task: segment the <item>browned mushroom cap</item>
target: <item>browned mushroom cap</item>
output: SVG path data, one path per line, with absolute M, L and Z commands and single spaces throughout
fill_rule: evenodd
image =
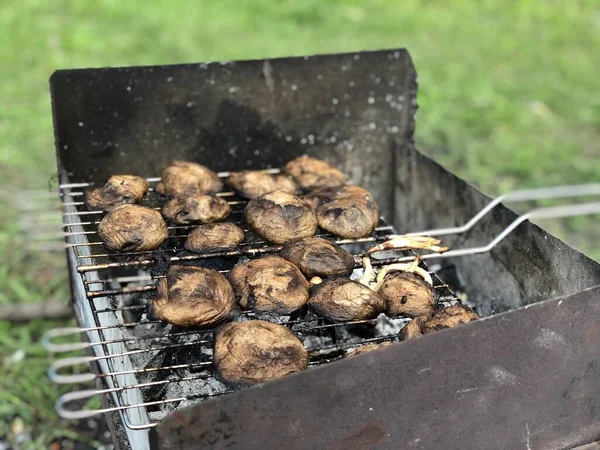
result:
M 354 259 L 351 254 L 337 245 L 325 239 L 313 237 L 294 239 L 287 242 L 282 248 L 280 254 L 284 258 L 298 266 L 305 276 L 310 279 L 316 276 L 323 277 L 334 275 L 347 275 L 351 273 L 354 267 Z
M 223 183 L 216 173 L 204 166 L 195 163 L 183 161 L 174 161 L 172 164 L 163 170 L 161 181 L 156 187 L 157 192 L 164 195 L 177 196 L 212 193 L 220 191 L 223 187 Z
M 149 188 L 149 183 L 141 177 L 129 175 L 115 175 L 110 177 L 104 186 L 89 189 L 85 195 L 85 202 L 88 208 L 92 210 L 97 210 L 108 211 L 117 206 L 127 204 L 138 203 Z
M 234 322 L 223 325 L 216 333 L 213 357 L 213 363 L 221 380 L 230 385 L 250 385 L 278 378 L 293 373 L 306 370 L 308 366 L 308 354 L 301 341 L 285 326 L 258 320 L 240 322 Z
M 402 272 L 393 272 L 387 276 L 378 291 L 386 303 L 386 310 L 388 315 L 392 317 L 399 316 L 405 316 L 414 317 L 421 314 L 434 312 L 435 298 L 433 287 L 420 277 L 412 273 Z
M 206 224 L 198 227 L 188 234 L 184 247 L 186 250 L 197 253 L 206 253 L 231 248 L 240 244 L 244 239 L 244 233 L 242 229 L 231 223 L 218 223 L 214 224 Z
M 306 304 L 309 294 L 309 284 L 298 268 L 288 261 L 278 256 L 266 256 L 239 265 L 233 268 L 229 274 L 229 279 L 234 288 L 238 302 L 242 309 L 248 309 L 261 312 L 270 312 L 280 314 L 288 314 L 299 309 Z
M 423 323 L 421 330 L 424 335 L 432 332 L 454 327 L 458 325 L 479 319 L 479 317 L 470 307 L 460 304 L 459 304 L 446 307 L 433 313 L 430 319 Z
M 232 287 L 225 277 L 216 271 L 207 268 L 184 266 L 170 266 L 166 277 L 158 280 L 156 299 L 151 302 L 150 309 L 150 315 L 154 318 L 164 320 L 174 325 L 182 327 L 210 327 L 230 318 L 235 312 L 235 299 Z
M 286 164 L 284 171 L 295 179 L 300 186 L 306 189 L 316 189 L 326 187 L 343 186 L 346 182 L 345 175 L 340 171 L 327 163 L 314 157 L 302 156 L 291 161 Z
M 430 319 L 431 314 L 427 313 L 416 317 L 404 326 L 400 331 L 398 335 L 400 339 L 405 340 L 421 337 L 423 334 L 421 328 L 426 321 Z
M 208 195 L 191 195 L 193 196 L 177 197 L 166 202 L 162 209 L 162 215 L 166 218 L 177 224 L 187 224 L 195 222 L 210 223 L 220 221 L 226 218 L 231 213 L 231 207 L 224 198 Z
M 327 279 L 322 283 L 315 286 L 308 303 L 310 308 L 316 314 L 336 322 L 371 319 L 375 317 L 384 310 L 385 304 L 382 298 L 375 292 L 368 287 L 345 277 L 334 277 Z
M 315 209 L 320 227 L 340 237 L 353 239 L 369 236 L 378 224 L 380 212 L 377 205 L 368 191 L 358 186 L 344 186 L 340 187 L 324 188 L 313 192 L 304 198 Z
M 363 345 L 345 354 L 346 357 L 353 357 L 362 354 L 370 352 L 374 350 L 377 350 L 381 348 L 388 347 L 394 343 L 387 341 L 388 342 L 376 343 L 372 343 Z
M 317 219 L 313 210 L 306 202 L 295 196 L 279 191 L 275 191 L 255 198 L 249 201 L 244 212 L 247 221 L 255 232 L 267 240 L 277 244 L 282 244 L 293 238 L 313 236 L 317 228 Z
M 147 207 L 126 204 L 119 206 L 111 210 L 100 222 L 98 226 L 98 234 L 107 249 L 111 251 L 146 251 L 158 248 L 168 236 L 167 225 L 158 211 Z
M 297 185 L 293 180 L 284 175 L 272 175 L 262 171 L 243 171 L 231 174 L 228 181 L 232 188 L 236 190 L 241 197 L 251 199 L 270 192 L 277 190 L 291 194 L 297 193 Z

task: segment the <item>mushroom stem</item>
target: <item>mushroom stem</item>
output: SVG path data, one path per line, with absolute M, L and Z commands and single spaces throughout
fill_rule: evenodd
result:
M 438 239 L 427 236 L 418 236 L 396 235 L 391 237 L 391 239 L 369 249 L 366 253 L 368 255 L 379 252 L 389 250 L 397 250 L 420 249 L 430 250 L 437 253 L 443 253 L 449 250 L 449 248 L 438 246 L 442 242 Z
M 377 283 L 371 288 L 375 291 L 378 291 L 384 281 L 387 274 L 391 272 L 396 271 L 410 272 L 415 274 L 421 277 L 425 281 L 431 285 L 433 285 L 433 281 L 430 275 L 427 271 L 422 268 L 418 266 L 420 259 L 418 257 L 410 263 L 401 263 L 393 264 L 383 267 L 377 276 Z
M 369 287 L 371 283 L 375 277 L 375 273 L 369 256 L 365 256 L 362 260 L 363 267 L 364 271 L 363 274 L 357 281 L 362 284 Z

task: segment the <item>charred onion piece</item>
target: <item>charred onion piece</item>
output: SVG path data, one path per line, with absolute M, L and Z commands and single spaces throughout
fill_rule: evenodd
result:
M 296 372 L 306 370 L 308 366 L 308 354 L 300 340 L 285 326 L 258 320 L 240 322 L 234 322 L 226 324 L 217 331 L 214 344 L 213 363 L 221 380 L 229 385 L 250 385 L 278 378 Z
M 421 330 L 424 335 L 432 332 L 454 327 L 458 325 L 479 319 L 479 316 L 469 307 L 461 304 L 457 304 L 444 308 L 433 313 L 430 319 L 423 323 Z
M 244 171 L 231 174 L 228 181 L 232 188 L 241 196 L 248 199 L 251 199 L 270 192 L 277 190 L 291 194 L 296 194 L 297 190 L 297 185 L 293 180 L 284 175 L 272 175 L 262 171 Z
M 306 202 L 295 196 L 279 191 L 275 191 L 255 198 L 249 201 L 244 212 L 247 221 L 255 232 L 267 240 L 277 244 L 282 244 L 293 238 L 313 236 L 317 228 L 317 219 L 313 210 Z
M 156 191 L 161 194 L 172 196 L 178 196 L 213 193 L 220 191 L 223 187 L 223 183 L 216 173 L 204 166 L 195 163 L 183 161 L 174 161 L 171 165 L 164 169 L 162 175 L 161 182 L 157 184 Z
M 98 226 L 98 235 L 108 250 L 121 252 L 128 251 L 146 251 L 158 248 L 168 236 L 167 225 L 158 211 L 147 207 L 126 204 L 119 206 L 111 210 L 100 222 Z
M 177 197 L 166 202 L 162 209 L 162 215 L 174 223 L 183 225 L 195 222 L 208 223 L 217 222 L 226 218 L 231 213 L 231 208 L 224 198 L 208 195 L 191 195 L 193 196 Z
M 385 303 L 378 293 L 363 285 L 357 282 L 344 277 L 334 277 L 325 280 L 324 282 L 315 286 L 309 300 L 309 306 L 315 314 L 336 322 L 371 319 L 376 317 L 385 309 Z
M 432 316 L 428 313 L 416 317 L 404 326 L 400 331 L 398 336 L 402 340 L 406 340 L 421 337 L 423 334 L 421 328 L 424 323 Z
M 97 210 L 108 211 L 117 206 L 127 204 L 138 203 L 149 188 L 149 183 L 141 177 L 129 175 L 115 175 L 110 177 L 104 186 L 89 189 L 85 195 L 85 203 L 89 210 Z
M 197 253 L 207 253 L 235 247 L 244 241 L 244 234 L 243 230 L 234 224 L 228 223 L 218 223 L 201 225 L 189 233 L 185 242 L 184 247 L 186 250 Z
M 347 275 L 351 273 L 354 267 L 354 259 L 351 254 L 339 246 L 325 239 L 313 237 L 294 239 L 287 242 L 282 248 L 280 254 L 284 258 L 298 266 L 304 275 L 309 279 L 316 276 L 323 277 L 334 275 Z
M 393 345 L 393 342 L 386 341 L 381 343 L 371 343 L 363 345 L 345 354 L 346 357 L 352 357 L 369 352 Z
M 337 187 L 320 189 L 306 196 L 305 200 L 315 208 L 318 221 L 320 227 L 340 237 L 353 239 L 370 236 L 379 221 L 379 209 L 369 192 L 358 186 L 343 186 Z
M 386 277 L 378 291 L 380 295 L 384 300 L 386 304 L 386 314 L 392 317 L 403 316 L 414 317 L 421 314 L 434 312 L 435 298 L 433 288 L 420 277 L 414 274 L 406 272 L 394 272 Z
M 292 176 L 300 186 L 306 189 L 316 189 L 326 187 L 342 186 L 347 182 L 344 174 L 327 163 L 314 157 L 302 156 L 287 163 L 283 171 Z
M 232 287 L 225 277 L 216 271 L 206 268 L 187 266 L 170 266 L 166 278 L 159 279 L 157 287 L 157 295 L 155 300 L 151 302 L 150 315 L 155 318 L 163 320 L 180 327 L 210 327 L 230 318 L 235 313 L 235 299 Z
M 288 314 L 299 309 L 306 304 L 309 296 L 309 285 L 306 279 L 295 265 L 278 256 L 266 256 L 239 265 L 233 268 L 229 274 L 229 279 L 234 288 L 238 302 L 242 309 L 281 314 Z

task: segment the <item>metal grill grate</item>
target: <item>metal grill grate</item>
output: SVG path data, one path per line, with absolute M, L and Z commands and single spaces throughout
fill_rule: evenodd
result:
M 97 226 L 103 212 L 87 210 L 82 200 L 86 182 L 60 185 L 64 219 L 64 234 L 72 266 L 82 281 L 84 297 L 74 299 L 88 304 L 95 326 L 77 330 L 97 334 L 97 338 L 77 347 L 91 349 L 97 356 L 63 360 L 54 366 L 56 380 L 64 383 L 80 380 L 77 376 L 59 376 L 55 370 L 79 363 L 99 363 L 100 373 L 88 375 L 86 379 L 102 379 L 109 388 L 91 393 L 113 394 L 117 405 L 109 410 L 121 412 L 125 424 L 133 430 L 154 427 L 164 414 L 180 405 L 233 392 L 214 377 L 211 359 L 212 331 L 178 329 L 160 321 L 147 319 L 144 315 L 147 303 L 155 289 L 155 280 L 165 276 L 167 268 L 173 263 L 203 265 L 226 273 L 239 260 L 277 252 L 282 248 L 266 242 L 249 230 L 243 219 L 243 209 L 246 202 L 233 192 L 222 192 L 216 195 L 227 198 L 233 210 L 228 219 L 244 229 L 246 239 L 243 244 L 231 250 L 206 254 L 194 254 L 183 250 L 183 242 L 187 234 L 194 226 L 169 226 L 169 237 L 160 250 L 148 252 L 107 253 L 97 235 Z M 397 332 L 408 319 L 392 319 L 382 316 L 376 319 L 339 323 L 332 323 L 303 311 L 286 317 L 243 312 L 240 320 L 258 318 L 286 325 L 302 339 L 310 355 L 309 368 L 343 358 L 346 350 L 368 343 L 396 340 Z M 394 230 L 382 219 L 371 236 L 360 239 L 339 239 L 327 233 L 317 234 L 344 247 L 355 256 L 354 278 L 361 273 L 361 257 L 373 243 L 388 240 Z M 431 271 L 438 304 L 446 305 L 459 301 L 446 285 Z M 141 204 L 160 209 L 161 198 L 152 188 Z M 411 253 L 400 252 L 392 258 L 373 260 L 374 267 L 396 262 Z M 86 397 L 81 392 L 63 396 L 63 403 Z M 137 417 L 137 422 L 127 413 L 144 407 L 148 413 Z M 126 393 L 140 391 L 134 403 Z M 152 187 L 160 179 L 151 177 L 149 181 Z M 131 366 L 123 365 L 124 360 L 131 360 Z M 268 173 L 279 173 L 278 169 L 269 169 Z M 222 172 L 219 177 L 227 177 L 230 173 Z

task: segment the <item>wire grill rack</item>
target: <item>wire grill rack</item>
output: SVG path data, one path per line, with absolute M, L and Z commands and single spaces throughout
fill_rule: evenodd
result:
M 58 407 L 64 417 L 80 418 L 103 412 L 118 411 L 127 427 L 134 430 L 145 429 L 157 425 L 164 414 L 181 405 L 233 392 L 215 378 L 211 363 L 212 330 L 179 329 L 158 320 L 148 320 L 145 315 L 148 300 L 152 298 L 156 280 L 164 276 L 170 264 L 191 264 L 214 268 L 225 274 L 240 260 L 278 252 L 281 247 L 268 243 L 249 230 L 243 219 L 245 201 L 232 192 L 221 192 L 216 195 L 226 198 L 233 211 L 227 220 L 236 223 L 244 229 L 246 239 L 243 244 L 229 250 L 207 254 L 193 254 L 182 249 L 186 234 L 195 226 L 169 226 L 169 237 L 159 250 L 149 252 L 107 253 L 97 235 L 97 227 L 103 212 L 87 210 L 82 199 L 88 183 L 72 183 L 60 185 L 64 222 L 63 226 L 71 268 L 74 305 L 84 319 L 85 328 L 58 330 L 55 336 L 82 333 L 87 333 L 87 342 L 72 344 L 54 344 L 55 351 L 87 348 L 94 356 L 61 359 L 51 367 L 51 376 L 60 384 L 102 379 L 106 389 L 67 393 L 60 399 Z M 309 368 L 343 358 L 347 350 L 364 344 L 397 340 L 397 332 L 409 319 L 392 319 L 381 316 L 377 319 L 338 323 L 332 323 L 303 310 L 290 316 L 272 316 L 247 312 L 242 312 L 239 320 L 257 318 L 287 325 L 303 341 L 310 355 Z M 372 235 L 361 239 L 340 239 L 326 233 L 317 234 L 346 248 L 355 256 L 355 276 L 360 275 L 362 254 L 374 243 L 386 241 L 394 234 L 393 228 L 382 219 Z M 99 410 L 74 410 L 66 408 L 67 404 L 101 394 L 110 394 L 116 406 Z M 459 301 L 445 283 L 429 270 L 433 279 L 438 303 L 445 306 Z M 95 373 L 62 376 L 59 369 L 94 362 L 100 369 Z M 148 178 L 152 186 L 141 204 L 159 209 L 163 199 L 152 189 L 159 178 Z M 393 263 L 413 253 L 399 252 L 392 257 L 372 261 L 375 267 Z M 230 173 L 224 172 L 217 174 L 225 179 Z M 268 173 L 279 173 L 278 169 L 269 169 Z

